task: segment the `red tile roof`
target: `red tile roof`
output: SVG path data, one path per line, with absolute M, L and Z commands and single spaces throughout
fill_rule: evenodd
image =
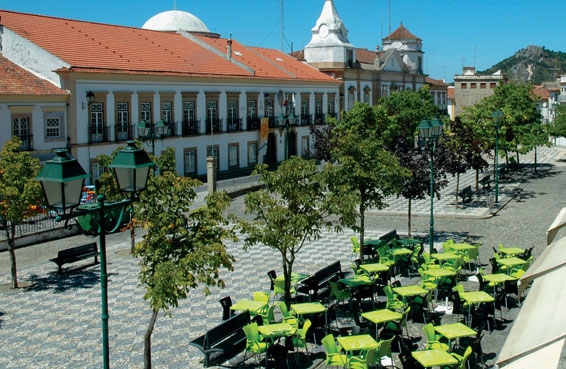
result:
M 365 64 L 374 64 L 375 58 L 376 60 L 377 55 L 376 51 L 372 51 L 365 48 L 356 48 L 356 58 L 358 62 Z
M 436 86 L 442 87 L 444 86 L 448 86 L 443 80 L 428 78 L 430 77 L 426 77 L 426 83 Z
M 156 74 L 177 75 L 194 75 L 254 78 L 254 73 L 249 70 L 227 60 L 222 56 L 177 33 L 154 31 L 135 28 L 66 19 L 0 10 L 1 24 L 68 63 L 72 71 L 77 70 L 92 72 Z M 302 79 L 328 81 L 330 77 L 278 52 L 289 68 L 297 72 L 288 73 L 273 65 L 234 40 L 233 51 L 244 50 L 241 57 L 233 55 L 234 59 L 255 70 L 255 77 L 281 79 Z M 221 51 L 222 55 L 226 53 L 226 39 L 214 38 L 202 36 L 195 36 Z
M 34 95 L 38 96 L 55 95 L 68 95 L 68 92 L 59 88 L 50 82 L 40 78 L 18 66 L 0 55 L 0 95 Z
M 549 92 L 550 91 L 546 89 L 542 86 L 535 86 L 532 91 L 534 95 L 541 99 L 548 99 L 550 95 Z
M 449 86 L 447 89 L 447 97 L 450 99 L 454 99 L 455 97 L 455 88 L 453 86 Z
M 414 35 L 409 31 L 401 24 L 399 28 L 395 30 L 395 31 L 385 38 L 385 40 L 397 40 L 410 39 L 422 41 L 421 39 Z

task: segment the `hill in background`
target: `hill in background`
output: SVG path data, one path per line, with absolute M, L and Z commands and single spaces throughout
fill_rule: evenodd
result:
M 549 50 L 539 46 L 530 45 L 525 48 L 518 51 L 512 56 L 507 58 L 484 71 L 479 71 L 478 74 L 494 74 L 498 69 L 508 76 L 509 81 L 527 83 L 538 85 L 545 81 L 553 81 L 557 75 L 566 74 L 566 53 L 558 51 Z

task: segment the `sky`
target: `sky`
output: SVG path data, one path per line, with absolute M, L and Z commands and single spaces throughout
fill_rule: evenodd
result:
M 432 78 L 443 79 L 451 83 L 454 74 L 461 74 L 463 65 L 476 66 L 476 70 L 484 70 L 529 45 L 543 46 L 553 51 L 566 51 L 561 30 L 561 15 L 566 13 L 566 1 L 561 0 L 357 0 L 335 0 L 335 6 L 349 33 L 349 40 L 356 47 L 374 50 L 389 33 L 389 2 L 390 8 L 391 32 L 402 23 L 411 32 L 423 40 L 424 70 Z M 175 8 L 191 13 L 200 18 L 212 32 L 218 33 L 223 37 L 231 36 L 245 45 L 281 49 L 281 0 L 128 0 L 112 1 L 108 0 L 88 1 L 5 0 L 0 5 L 1 9 L 89 21 L 136 27 L 140 27 L 155 14 Z M 285 52 L 302 49 L 311 40 L 311 31 L 322 10 L 324 0 L 284 0 L 284 16 Z

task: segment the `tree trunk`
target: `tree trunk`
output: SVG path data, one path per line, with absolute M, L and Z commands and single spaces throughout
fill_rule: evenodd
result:
M 476 169 L 475 172 L 475 186 L 476 194 L 479 194 L 479 169 Z
M 365 227 L 365 214 L 364 201 L 362 196 L 362 201 L 361 199 L 359 210 L 360 208 L 360 259 L 363 260 L 364 258 L 364 247 Z
M 283 272 L 284 278 L 285 298 L 285 302 L 287 306 L 288 309 L 290 309 L 291 299 L 291 295 L 290 291 L 291 287 L 291 279 L 292 265 L 288 264 L 284 255 L 282 253 L 283 261 Z
M 510 167 L 509 166 L 509 156 L 507 151 L 505 151 L 505 154 L 506 168 Z
M 135 245 L 135 229 L 133 223 L 132 221 L 130 229 L 131 244 L 131 248 L 130 251 L 132 255 L 134 253 Z
M 534 172 L 537 173 L 537 148 L 535 145 L 534 160 Z
M 516 155 L 516 162 L 518 168 L 520 158 L 519 153 L 517 150 Z
M 456 183 L 456 209 L 458 209 L 458 201 L 459 185 L 459 178 L 460 174 L 458 172 L 456 175 L 456 180 L 457 178 Z
M 412 207 L 411 209 L 412 202 L 410 196 L 408 199 L 408 236 L 410 239 L 411 235 L 411 221 L 412 211 L 411 213 Z
M 152 316 L 150 320 L 149 325 L 146 332 L 144 336 L 144 369 L 152 369 L 151 358 L 151 338 L 156 321 L 158 315 L 158 311 L 152 310 Z
M 12 277 L 11 288 L 14 289 L 18 288 L 17 273 L 16 263 L 15 248 L 15 238 L 16 226 L 13 222 L 9 222 L 11 223 L 6 228 L 8 239 L 8 250 L 10 255 L 11 267 L 11 275 Z

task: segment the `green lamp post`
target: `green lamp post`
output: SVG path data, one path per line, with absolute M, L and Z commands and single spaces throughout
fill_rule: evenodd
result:
M 434 119 L 429 121 L 425 120 L 421 121 L 418 127 L 419 131 L 419 137 L 429 145 L 430 151 L 430 160 L 431 164 L 430 179 L 430 196 L 431 200 L 430 213 L 430 232 L 429 241 L 430 245 L 429 252 L 432 253 L 434 249 L 434 153 L 436 142 L 442 133 L 443 125 L 439 119 Z
M 138 131 L 138 136 L 143 140 L 151 140 L 152 144 L 152 153 L 155 157 L 155 139 L 162 139 L 168 134 L 170 127 L 169 123 L 168 123 L 163 120 L 161 120 L 155 123 L 149 122 L 143 120 L 138 123 L 137 127 Z
M 297 121 L 297 119 L 292 110 L 291 113 L 286 115 L 282 113 L 280 115 L 277 120 L 278 121 L 278 125 L 280 128 L 284 128 L 285 132 L 285 159 L 286 161 L 289 157 L 289 135 L 291 127 L 295 125 Z
M 496 130 L 495 151 L 494 161 L 495 173 L 495 202 L 498 203 L 499 185 L 499 180 L 498 157 L 498 140 L 500 125 L 502 119 L 504 114 L 499 110 L 493 112 L 491 117 L 494 124 Z
M 105 204 L 103 194 L 97 197 L 97 206 L 87 209 L 74 209 L 79 205 L 85 178 L 89 177 L 76 159 L 70 156 L 66 150 L 56 150 L 56 157 L 45 163 L 36 180 L 40 181 L 48 205 L 58 213 L 57 221 L 68 220 L 87 214 L 98 216 L 99 222 L 99 245 L 101 297 L 101 312 L 103 343 L 103 369 L 109 369 L 108 315 L 106 245 L 106 216 L 110 210 L 117 207 L 121 208 L 120 216 L 115 228 L 119 227 L 124 210 L 128 205 L 137 200 L 136 194 L 145 189 L 150 167 L 155 165 L 150 159 L 145 151 L 136 147 L 134 141 L 128 141 L 128 146 L 118 152 L 110 166 L 113 169 L 121 191 L 130 193 L 130 198 L 119 202 Z

